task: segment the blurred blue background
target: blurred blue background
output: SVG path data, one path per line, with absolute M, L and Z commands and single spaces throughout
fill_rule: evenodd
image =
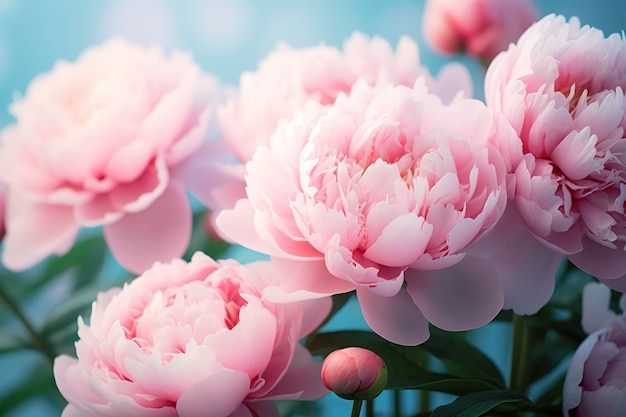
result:
M 370 35 L 381 35 L 394 46 L 401 35 L 408 35 L 419 43 L 423 63 L 435 74 L 439 67 L 451 59 L 461 59 L 473 71 L 476 83 L 476 96 L 481 96 L 481 66 L 470 58 L 442 57 L 429 50 L 422 37 L 421 20 L 424 0 L 311 0 L 307 1 L 253 0 L 119 0 L 97 1 L 71 0 L 0 0 L 0 128 L 13 121 L 7 109 L 15 94 L 24 94 L 29 81 L 38 74 L 49 71 L 57 60 L 74 60 L 85 49 L 116 35 L 145 45 L 158 44 L 169 50 L 176 48 L 190 52 L 203 69 L 217 76 L 223 83 L 236 84 L 242 71 L 255 69 L 259 61 L 280 42 L 286 42 L 295 47 L 311 46 L 323 43 L 340 47 L 355 29 Z M 624 31 L 626 5 L 620 0 L 536 0 L 535 4 L 542 14 L 559 13 L 568 17 L 577 15 L 583 23 L 597 27 L 608 33 Z M 3 371 L 0 381 L 0 394 L 7 392 L 25 376 L 24 370 L 33 366 L 35 353 L 0 355 L 0 367 Z M 59 416 L 60 411 L 57 405 L 35 400 L 12 411 L 8 416 Z M 363 323 L 357 310 L 348 308 L 339 322 L 332 323 L 336 327 L 349 327 Z M 332 409 L 331 415 L 349 415 L 349 403 L 330 398 L 326 405 Z M 509 346 L 497 346 L 488 352 L 505 370 Z M 34 300 L 29 312 L 37 323 L 38 301 L 44 306 L 45 300 Z M 11 336 L 0 334 L 0 338 Z

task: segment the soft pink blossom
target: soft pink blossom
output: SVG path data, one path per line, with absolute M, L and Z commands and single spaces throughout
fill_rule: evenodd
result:
M 519 37 L 534 21 L 538 19 L 539 15 L 531 0 L 427 0 L 423 20 L 423 30 L 426 40 L 434 50 L 446 54 L 455 53 L 464 51 L 469 54 L 490 61 L 499 53 L 507 48 L 511 42 L 515 42 Z
M 358 399 L 365 400 L 372 400 L 382 393 L 386 386 L 388 378 L 388 373 L 386 365 L 382 358 L 370 350 L 358 347 L 348 347 L 331 352 L 324 360 L 321 372 L 322 381 L 325 387 L 332 391 L 341 398 L 354 400 Z
M 178 259 L 165 264 L 155 263 L 152 268 L 123 288 L 116 288 L 100 294 L 93 304 L 88 324 L 80 318 L 76 351 L 78 359 L 63 355 L 55 358 L 54 373 L 58 388 L 69 403 L 62 416 L 118 416 L 225 417 L 279 416 L 272 399 L 316 399 L 326 394 L 320 376 L 321 366 L 299 343 L 300 339 L 319 325 L 330 310 L 330 299 L 287 304 L 275 304 L 262 298 L 262 288 L 280 279 L 269 262 L 259 262 L 242 265 L 232 260 L 216 262 L 198 251 L 188 262 Z
M 626 296 L 622 296 L 620 304 L 623 314 L 617 315 L 608 309 L 610 294 L 609 288 L 601 284 L 589 284 L 583 291 L 583 326 L 586 331 L 591 333 L 577 349 L 571 360 L 563 388 L 563 413 L 565 417 L 622 417 L 626 408 L 626 314 Z
M 502 295 L 497 277 L 489 270 L 489 265 L 476 260 L 459 267 L 465 248 L 493 226 L 502 214 L 506 200 L 505 168 L 501 155 L 488 142 L 511 131 L 501 130 L 491 111 L 477 100 L 462 99 L 445 106 L 438 96 L 428 94 L 423 82 L 412 88 L 401 86 L 372 87 L 363 81 L 356 83 L 349 95 L 340 94 L 332 107 L 311 101 L 289 121 L 281 122 L 268 147 L 261 146 L 247 166 L 247 199 L 240 200 L 233 210 L 221 211 L 216 220 L 221 233 L 237 243 L 282 259 L 285 267 L 302 269 L 290 282 L 267 295 L 284 300 L 328 295 L 356 289 L 365 319 L 376 332 L 397 343 L 418 344 L 428 337 L 428 321 L 451 331 L 480 326 L 492 319 L 502 306 Z
M 537 268 L 517 270 L 519 277 L 510 276 L 512 280 L 527 281 L 531 275 L 534 287 L 545 285 L 541 281 L 554 279 L 554 268 L 542 269 L 542 265 L 556 263 L 564 255 L 584 271 L 596 276 L 612 287 L 626 289 L 626 281 L 618 278 L 626 274 L 626 126 L 624 90 L 626 86 L 626 40 L 616 33 L 606 37 L 601 30 L 581 25 L 576 17 L 568 21 L 562 16 L 549 15 L 545 17 L 526 31 L 515 45 L 495 59 L 488 69 L 485 84 L 487 105 L 507 118 L 519 136 L 519 141 L 500 144 L 510 163 L 512 211 L 524 221 L 509 222 L 510 229 L 525 227 L 533 234 L 511 246 L 499 246 L 505 251 L 514 252 L 518 259 L 526 254 L 524 263 Z M 548 299 L 548 295 L 525 312 L 534 313 Z M 533 235 L 542 242 L 544 249 L 538 247 Z
M 157 48 L 145 49 L 117 39 L 87 50 L 74 62 L 59 62 L 50 73 L 40 75 L 31 82 L 24 97 L 17 98 L 10 109 L 17 122 L 3 130 L 0 148 L 0 177 L 8 184 L 6 228 L 3 261 L 7 267 L 18 270 L 28 268 L 51 254 L 64 254 L 72 245 L 81 227 L 104 226 L 104 235 L 113 253 L 124 266 L 136 272 L 142 271 L 156 260 L 168 260 L 183 254 L 190 239 L 192 211 L 185 190 L 190 190 L 208 204 L 219 198 L 221 162 L 217 162 L 218 144 L 208 142 L 218 91 L 217 81 L 211 76 L 203 74 L 188 55 L 176 51 L 168 58 Z
M 460 92 L 469 98 L 472 94 L 472 80 L 466 68 L 458 64 L 450 64 L 443 67 L 435 79 L 421 63 L 417 43 L 405 36 L 400 38 L 395 51 L 387 41 L 379 37 L 369 38 L 361 33 L 357 32 L 344 42 L 343 50 L 324 45 L 295 49 L 285 44 L 280 45 L 261 61 L 257 70 L 243 73 L 238 86 L 225 105 L 219 109 L 218 118 L 224 141 L 243 163 L 249 161 L 259 146 L 269 144 L 269 139 L 281 119 L 290 119 L 310 99 L 325 105 L 331 105 L 340 93 L 348 93 L 357 79 L 365 79 L 370 85 L 387 84 L 413 86 L 418 77 L 423 77 L 431 92 L 437 93 L 447 102 Z M 241 190 L 246 186 L 242 177 Z

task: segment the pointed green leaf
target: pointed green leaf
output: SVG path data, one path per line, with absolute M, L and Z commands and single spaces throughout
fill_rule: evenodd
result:
M 446 364 L 448 371 L 456 375 L 471 377 L 475 377 L 491 381 L 494 386 L 501 388 L 506 387 L 504 379 L 500 371 L 490 358 L 477 348 L 465 340 L 460 333 L 449 333 L 431 326 L 430 330 L 431 334 L 429 339 L 420 346 L 431 354 L 441 360 Z
M 523 396 L 513 391 L 505 390 L 495 390 L 497 391 L 474 392 L 459 397 L 450 404 L 436 408 L 431 415 L 431 417 L 479 417 L 499 406 L 505 405 L 520 409 L 525 405 L 530 404 L 529 400 Z

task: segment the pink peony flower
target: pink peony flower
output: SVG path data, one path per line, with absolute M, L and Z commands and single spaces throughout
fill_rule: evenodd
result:
M 388 378 L 388 373 L 386 365 L 382 358 L 370 350 L 357 347 L 349 347 L 331 352 L 324 360 L 321 372 L 321 376 L 324 386 L 342 398 L 352 400 L 358 399 L 365 400 L 372 400 L 382 393 L 386 386 Z
M 362 80 L 356 83 L 349 95 L 340 94 L 333 106 L 324 106 L 312 101 L 290 121 L 281 122 L 268 147 L 260 147 L 247 168 L 247 199 L 240 200 L 233 210 L 222 211 L 215 220 L 223 236 L 252 249 L 294 262 L 290 267 L 303 270 L 280 289 L 268 290 L 268 295 L 282 300 L 323 296 L 356 289 L 365 319 L 376 332 L 395 343 L 418 344 L 428 337 L 428 322 L 451 331 L 480 326 L 491 320 L 501 307 L 502 296 L 497 278 L 485 270 L 489 265 L 475 263 L 453 268 L 464 256 L 464 249 L 494 225 L 501 215 L 506 201 L 505 170 L 501 155 L 489 143 L 497 134 L 504 135 L 488 109 L 478 100 L 462 99 L 445 106 L 437 96 L 428 94 L 423 81 L 413 89 L 402 86 L 372 87 Z M 324 261 L 321 268 L 315 266 L 315 261 Z
M 198 251 L 189 263 L 178 259 L 166 264 L 155 263 L 153 267 L 128 285 L 101 293 L 93 304 L 89 325 L 79 318 L 79 339 L 76 345 L 77 359 L 65 355 L 57 357 L 54 364 L 54 373 L 58 388 L 69 403 L 62 416 L 169 416 L 176 417 L 279 416 L 272 399 L 316 399 L 326 394 L 320 378 L 321 365 L 297 341 L 318 326 L 330 310 L 330 300 L 326 299 L 290 304 L 274 304 L 262 298 L 262 288 L 278 279 L 269 262 L 260 262 L 242 265 L 232 260 L 216 262 Z
M 470 55 L 490 61 L 499 53 L 507 48 L 511 42 L 515 42 L 519 37 L 539 16 L 538 12 L 533 5 L 531 0 L 427 0 L 423 20 L 423 30 L 426 41 L 437 51 L 444 54 L 450 54 L 464 51 Z
M 583 328 L 591 333 L 578 348 L 571 360 L 563 388 L 563 416 L 582 417 L 622 417 L 626 408 L 626 317 L 624 313 L 618 316 L 607 308 L 610 297 L 610 289 L 600 284 L 589 284 L 585 289 L 583 295 Z M 622 311 L 626 313 L 626 296 L 622 296 L 620 304 Z
M 127 268 L 136 272 L 142 271 L 156 260 L 168 260 L 183 254 L 189 241 L 191 230 L 191 210 L 185 190 L 195 192 L 207 205 L 218 198 L 222 166 L 216 159 L 217 145 L 208 143 L 210 123 L 218 92 L 216 79 L 202 73 L 187 55 L 176 51 L 169 59 L 158 49 L 143 49 L 118 39 L 85 51 L 75 63 L 59 62 L 52 72 L 36 77 L 29 86 L 25 97 L 17 99 L 10 108 L 18 123 L 3 130 L 0 148 L 0 178 L 8 184 L 6 228 L 3 261 L 7 267 L 18 270 L 28 268 L 51 254 L 64 254 L 71 247 L 81 227 L 104 225 L 104 236 L 114 255 Z
M 246 72 L 241 76 L 238 91 L 234 91 L 226 104 L 219 109 L 218 118 L 224 141 L 236 154 L 242 163 L 249 161 L 259 146 L 269 144 L 269 139 L 281 119 L 290 119 L 310 99 L 325 105 L 331 105 L 340 93 L 348 93 L 357 79 L 365 79 L 370 85 L 387 84 L 413 86 L 417 78 L 424 77 L 429 88 L 448 101 L 461 91 L 469 98 L 472 94 L 472 80 L 466 68 L 458 64 L 450 64 L 441 69 L 436 79 L 420 64 L 418 45 L 408 37 L 402 37 L 399 41 L 395 52 L 386 40 L 378 37 L 368 38 L 357 31 L 346 41 L 342 50 L 323 45 L 307 48 L 295 49 L 283 44 L 265 58 L 255 72 Z M 240 190 L 244 190 L 245 184 L 242 176 Z
M 530 288 L 546 287 L 546 281 L 553 280 L 555 267 L 543 268 L 547 264 L 556 265 L 564 254 L 577 266 L 615 288 L 626 289 L 626 280 L 618 278 L 626 274 L 626 126 L 624 90 L 626 86 L 626 41 L 617 33 L 606 38 L 600 30 L 581 25 L 576 17 L 567 21 L 561 16 L 550 15 L 535 24 L 506 52 L 497 57 L 488 69 L 485 82 L 487 104 L 508 119 L 522 141 L 501 144 L 509 160 L 512 176 L 510 197 L 514 204 L 515 218 L 523 221 L 509 221 L 505 235 L 515 234 L 514 229 L 525 226 L 530 232 L 513 246 L 500 246 L 503 251 L 515 252 L 515 257 L 519 259 L 525 254 L 524 262 L 529 268 L 512 271 L 511 279 Z M 550 297 L 547 293 L 525 312 L 533 313 Z M 514 278 L 515 271 L 521 276 Z

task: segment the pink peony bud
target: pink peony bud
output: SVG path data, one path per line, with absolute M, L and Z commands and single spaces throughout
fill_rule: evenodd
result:
M 386 388 L 388 374 L 387 368 L 381 357 L 369 350 L 356 347 L 350 347 L 331 352 L 324 360 L 321 373 L 322 382 L 326 387 L 342 398 L 350 400 L 369 400 L 378 396 Z
M 428 0 L 424 12 L 423 27 L 425 38 L 432 48 L 443 54 L 454 53 L 464 51 L 470 55 L 489 60 L 493 59 L 498 53 L 506 49 L 511 42 L 515 42 L 519 37 L 539 16 L 537 11 L 530 0 Z

